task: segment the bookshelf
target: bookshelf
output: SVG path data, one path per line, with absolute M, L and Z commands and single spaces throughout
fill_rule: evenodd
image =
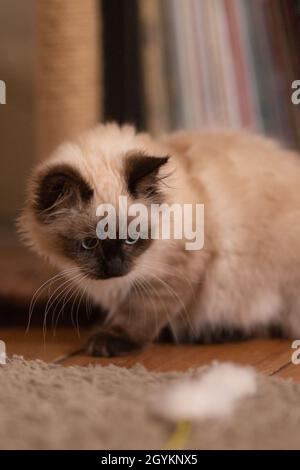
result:
M 122 122 L 126 120 L 132 121 L 140 128 L 146 128 L 155 134 L 179 128 L 196 129 L 216 127 L 253 130 L 277 138 L 290 147 L 300 147 L 300 105 L 292 103 L 293 85 L 300 77 L 300 0 L 103 0 L 102 8 L 105 33 L 104 40 L 106 80 L 106 117 Z M 111 19 L 117 16 L 119 21 Z

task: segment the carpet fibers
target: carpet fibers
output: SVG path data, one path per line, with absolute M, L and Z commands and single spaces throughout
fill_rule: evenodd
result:
M 129 369 L 113 366 L 65 367 L 58 365 L 47 364 L 41 361 L 25 361 L 20 358 L 13 358 L 0 368 L 0 449 L 163 449 L 174 432 L 175 425 L 152 412 L 149 402 L 170 384 L 188 376 L 203 373 L 203 369 L 195 370 L 184 373 L 150 373 L 140 366 Z M 254 396 L 242 399 L 232 415 L 221 419 L 212 419 L 192 424 L 186 444 L 186 449 L 300 449 L 300 385 L 291 382 L 273 378 L 258 376 L 258 390 Z

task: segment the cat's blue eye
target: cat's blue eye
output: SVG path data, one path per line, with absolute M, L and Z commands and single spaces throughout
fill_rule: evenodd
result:
M 133 237 L 128 237 L 125 241 L 126 244 L 131 245 L 135 244 L 138 241 L 140 237 L 138 234 Z
M 99 242 L 99 240 L 100 239 L 96 238 L 88 237 L 90 238 L 86 238 L 81 241 L 81 245 L 83 249 L 87 250 L 91 250 L 96 248 Z

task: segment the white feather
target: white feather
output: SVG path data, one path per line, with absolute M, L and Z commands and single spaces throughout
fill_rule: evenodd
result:
M 196 420 L 228 416 L 243 397 L 254 395 L 257 389 L 257 382 L 255 370 L 250 367 L 244 367 L 228 363 L 215 363 L 205 372 L 197 377 L 188 379 L 174 384 L 164 391 L 155 404 L 155 410 L 168 419 L 176 421 L 181 420 Z

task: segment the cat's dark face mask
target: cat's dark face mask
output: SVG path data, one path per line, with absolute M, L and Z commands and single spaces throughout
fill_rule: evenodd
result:
M 73 262 L 89 279 L 106 279 L 125 276 L 132 270 L 139 256 L 147 250 L 151 243 L 151 239 L 136 238 L 118 239 L 118 227 L 116 227 L 117 238 L 101 240 L 97 237 L 96 232 L 97 219 L 93 188 L 83 177 L 78 170 L 68 165 L 61 164 L 50 168 L 37 178 L 34 211 L 36 219 L 47 228 L 53 249 L 62 256 Z M 125 161 L 123 177 L 128 196 L 133 200 L 141 200 L 150 207 L 151 202 L 159 203 L 164 201 L 160 188 L 159 168 L 168 161 L 168 157 L 152 157 L 141 155 L 131 155 Z

